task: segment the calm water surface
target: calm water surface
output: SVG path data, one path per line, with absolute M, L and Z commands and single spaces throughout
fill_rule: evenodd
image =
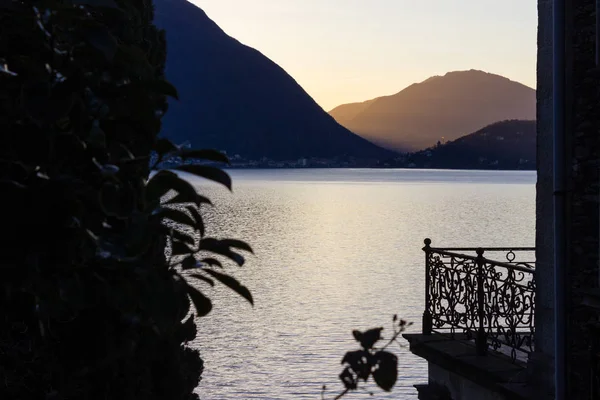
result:
M 206 290 L 214 300 L 214 312 L 199 321 L 199 335 L 194 345 L 201 350 L 206 369 L 198 392 L 203 400 L 224 399 L 319 399 L 322 385 L 330 387 L 328 399 L 342 387 L 337 377 L 341 370 L 340 360 L 344 353 L 357 347 L 350 331 L 380 326 L 389 327 L 394 313 L 415 323 L 412 330 L 419 331 L 424 301 L 424 272 L 423 239 L 430 236 L 435 246 L 534 246 L 535 172 L 402 170 L 309 170 L 233 170 L 234 193 L 199 180 L 193 182 L 212 198 L 217 208 L 207 216 L 208 234 L 247 240 L 257 252 L 242 269 L 230 267 L 237 277 L 252 290 L 256 303 L 254 308 L 226 289 Z M 404 348 L 398 348 L 400 378 L 392 395 L 376 391 L 378 399 L 417 399 L 413 384 L 426 382 L 426 364 Z M 369 397 L 355 393 L 351 398 Z

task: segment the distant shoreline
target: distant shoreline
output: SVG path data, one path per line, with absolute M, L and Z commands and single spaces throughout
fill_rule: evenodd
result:
M 429 167 L 402 167 L 380 166 L 354 166 L 350 167 L 342 166 L 317 166 L 295 167 L 281 167 L 255 166 L 251 167 L 247 166 L 235 167 L 237 166 L 227 166 L 222 168 L 228 170 L 286 170 L 319 169 L 377 169 L 400 170 L 430 170 L 434 171 L 438 170 L 457 171 L 536 171 L 536 168 L 527 168 L 521 169 L 515 168 L 511 169 L 489 168 L 451 168 L 437 167 L 433 168 Z

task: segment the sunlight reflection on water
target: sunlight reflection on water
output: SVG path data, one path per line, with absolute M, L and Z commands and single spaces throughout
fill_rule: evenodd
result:
M 217 208 L 207 213 L 207 233 L 249 241 L 256 253 L 243 268 L 231 272 L 252 290 L 256 304 L 254 308 L 228 290 L 207 290 L 214 300 L 214 312 L 199 321 L 199 333 L 194 345 L 200 348 L 206 367 L 198 392 L 203 400 L 226 399 L 320 399 L 321 385 L 326 384 L 332 391 L 342 389 L 337 377 L 341 370 L 340 361 L 344 353 L 357 347 L 350 331 L 379 326 L 389 327 L 393 313 L 415 323 L 411 330 L 419 331 L 424 299 L 424 257 L 421 250 L 424 237 L 431 237 L 435 246 L 534 246 L 536 172 L 380 170 L 310 170 L 233 170 L 234 193 L 199 180 L 192 181 L 213 200 Z M 417 399 L 414 384 L 427 382 L 427 365 L 404 348 L 397 348 L 400 370 L 398 385 L 390 395 L 376 390 L 378 399 Z

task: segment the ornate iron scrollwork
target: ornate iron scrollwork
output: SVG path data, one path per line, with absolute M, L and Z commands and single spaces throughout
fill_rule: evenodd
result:
M 424 249 L 426 257 L 426 308 L 423 319 L 423 334 L 436 332 L 475 341 L 478 353 L 485 354 L 489 348 L 498 351 L 508 350 L 508 354 L 514 362 L 520 353 L 529 354 L 534 350 L 535 275 L 535 262 L 522 260 L 521 255 L 532 256 L 534 249 L 527 248 L 500 248 L 478 249 L 471 248 L 449 249 L 431 248 L 431 240 L 426 240 Z M 488 259 L 484 255 L 489 249 L 490 253 L 504 252 L 507 263 Z

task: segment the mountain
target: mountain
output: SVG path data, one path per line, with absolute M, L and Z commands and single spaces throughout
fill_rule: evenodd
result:
M 466 132 L 472 132 L 481 127 L 499 121 L 512 119 L 531 120 L 536 119 L 536 90 L 498 75 L 476 70 L 450 72 L 443 76 L 432 77 L 420 83 L 413 84 L 396 94 L 370 100 L 366 102 L 341 105 L 329 112 L 342 125 L 365 138 L 384 147 L 400 151 L 416 151 L 433 145 L 440 139 L 455 140 Z
M 213 148 L 248 158 L 267 157 L 274 160 L 297 159 L 304 157 L 316 157 L 329 158 L 341 156 L 350 156 L 363 159 L 389 157 L 391 153 L 356 135 L 340 125 L 313 100 L 294 79 L 275 63 L 256 50 L 242 44 L 228 35 L 199 8 L 185 0 L 155 0 L 155 24 L 166 30 L 167 42 L 166 78 L 177 87 L 180 100 L 170 102 L 168 112 L 163 120 L 163 134 L 177 143 L 188 142 L 194 147 Z
M 510 170 L 519 169 L 536 170 L 536 121 L 526 120 L 509 120 L 495 123 L 485 127 L 476 132 L 447 143 L 436 145 L 424 150 L 396 158 L 397 159 L 388 166 L 420 168 L 458 169 L 495 169 Z
M 372 104 L 379 99 L 373 99 L 358 103 L 353 103 L 341 105 L 335 108 L 329 112 L 332 117 L 341 124 L 346 124 L 350 122 L 355 117 L 364 111 Z

